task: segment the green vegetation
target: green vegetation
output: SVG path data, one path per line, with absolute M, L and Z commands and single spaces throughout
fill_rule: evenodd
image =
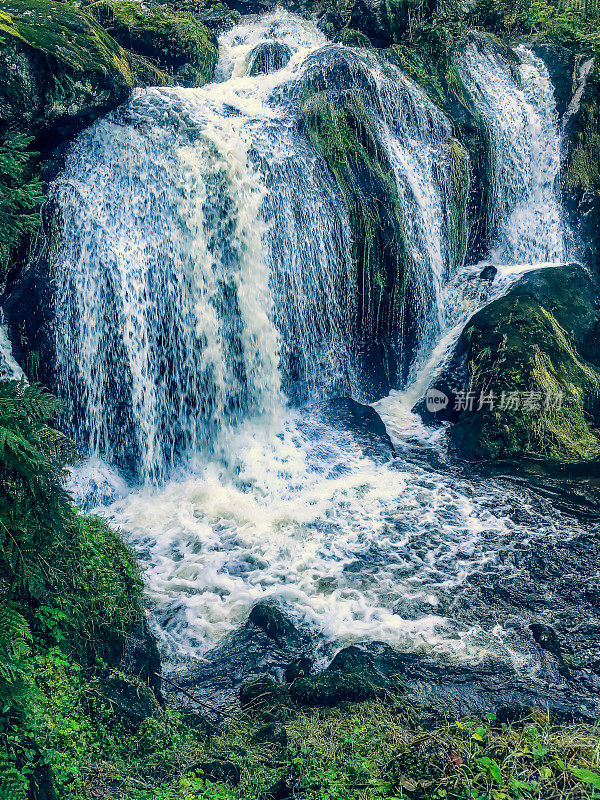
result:
M 198 22 L 191 13 L 160 5 L 147 5 L 131 0 L 120 0 L 116 2 L 100 0 L 89 5 L 89 10 L 101 23 L 108 33 L 128 51 L 132 51 L 157 64 L 161 70 L 178 75 L 186 85 L 201 86 L 212 78 L 218 55 L 216 41 L 204 25 Z
M 306 90 L 301 109 L 306 132 L 317 149 L 322 153 L 334 176 L 348 210 L 353 237 L 353 256 L 357 269 L 357 284 L 360 301 L 360 319 L 365 336 L 385 339 L 402 318 L 405 296 L 407 247 L 401 209 L 395 179 L 384 152 L 381 148 L 366 109 L 358 96 L 350 99 L 341 107 L 324 91 L 314 91 L 310 88 Z
M 37 154 L 28 149 L 32 139 L 23 134 L 16 134 L 0 141 L 0 287 L 4 282 L 9 269 L 12 254 L 23 244 L 27 237 L 35 233 L 39 224 L 39 209 L 43 200 L 42 186 L 36 174 Z

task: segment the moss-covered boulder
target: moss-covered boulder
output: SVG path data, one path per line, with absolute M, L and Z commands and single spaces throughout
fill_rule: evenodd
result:
M 249 67 L 248 74 L 254 76 L 261 74 L 268 74 L 279 70 L 286 66 L 289 62 L 292 54 L 289 46 L 284 43 L 278 42 L 264 42 L 252 50 L 249 59 Z
M 128 98 L 134 83 L 130 62 L 121 46 L 114 41 L 91 16 L 69 4 L 43 0 L 3 0 L 0 4 L 0 135 L 10 127 L 37 135 L 51 131 L 54 137 L 68 134 L 108 111 Z
M 470 320 L 459 341 L 451 363 L 433 387 L 449 400 L 446 408 L 427 416 L 454 422 L 448 434 L 451 445 L 463 457 L 479 459 L 517 459 L 528 457 L 557 462 L 592 461 L 600 457 L 600 288 L 587 271 L 578 264 L 539 270 L 527 274 L 503 297 L 490 304 Z M 424 404 L 416 407 L 427 417 Z
M 350 53 L 339 48 L 338 52 L 328 53 L 326 62 L 316 64 L 308 75 L 301 102 L 301 123 L 304 132 L 325 160 L 334 178 L 348 212 L 352 234 L 353 260 L 355 264 L 358 301 L 358 327 L 363 343 L 362 349 L 367 373 L 373 378 L 373 394 L 379 394 L 396 384 L 399 367 L 395 342 L 409 340 L 403 328 L 407 319 L 404 312 L 407 305 L 406 286 L 410 262 L 409 250 L 395 177 L 386 155 L 379 142 L 369 104 L 373 89 L 368 76 Z
M 90 10 L 107 31 L 122 47 L 156 63 L 161 69 L 174 76 L 176 82 L 186 86 L 201 86 L 212 78 L 218 55 L 217 43 L 213 34 L 189 12 L 174 10 L 167 6 L 155 4 L 146 5 L 134 0 L 122 0 L 118 2 L 103 0 L 90 6 Z

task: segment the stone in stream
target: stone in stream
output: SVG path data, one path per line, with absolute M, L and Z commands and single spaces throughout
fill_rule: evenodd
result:
M 376 411 L 370 406 L 362 404 L 350 398 L 342 397 L 322 402 L 315 407 L 316 414 L 326 423 L 336 429 L 350 434 L 352 440 L 363 452 L 365 456 L 375 461 L 384 463 L 389 461 L 395 454 L 395 449 L 382 420 Z
M 271 73 L 279 70 L 286 66 L 290 60 L 292 53 L 288 45 L 280 42 L 264 42 L 256 47 L 250 54 L 249 63 L 250 65 L 248 74 L 252 76 Z

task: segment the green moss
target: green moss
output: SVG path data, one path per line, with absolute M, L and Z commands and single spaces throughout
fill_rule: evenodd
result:
M 371 48 L 371 43 L 368 37 L 363 32 L 348 28 L 344 28 L 335 36 L 335 41 L 349 47 Z
M 4 35 L 6 40 L 10 37 L 16 37 L 35 50 L 53 58 L 68 69 L 65 80 L 69 74 L 80 74 L 88 72 L 99 72 L 114 81 L 131 88 L 133 79 L 127 58 L 121 47 L 85 12 L 68 3 L 60 3 L 49 0 L 3 0 L 0 21 L 0 35 Z
M 493 409 L 486 406 L 479 412 L 460 419 L 451 431 L 451 437 L 467 455 L 469 450 L 485 458 L 519 458 L 525 455 L 552 461 L 585 461 L 600 458 L 600 439 L 590 426 L 589 407 L 596 401 L 600 387 L 600 373 L 580 357 L 553 314 L 531 297 L 525 295 L 509 296 L 496 302 L 475 317 L 468 333 L 470 382 L 469 389 L 476 395 L 493 393 L 497 399 Z M 498 401 L 502 394 L 518 393 L 520 400 L 516 407 L 502 408 Z M 522 399 L 531 398 L 530 408 Z
M 408 249 L 395 179 L 386 157 L 378 143 L 373 125 L 365 108 L 357 95 L 340 107 L 323 91 L 307 91 L 301 105 L 301 111 L 304 128 L 312 142 L 324 157 L 334 176 L 348 210 L 353 238 L 353 257 L 356 264 L 361 326 L 366 336 L 388 335 L 403 318 L 408 259 Z
M 566 171 L 566 180 L 569 187 L 574 189 L 600 191 L 600 58 L 597 58 L 592 75 L 588 79 L 586 90 L 576 121 L 577 128 L 574 132 L 573 141 L 573 149 L 570 155 Z
M 451 175 L 450 198 L 450 224 L 451 270 L 464 264 L 468 239 L 467 206 L 470 187 L 470 164 L 468 155 L 461 145 L 457 140 L 452 139 L 449 146 L 450 150 Z
M 125 48 L 156 62 L 161 69 L 182 74 L 184 83 L 200 86 L 211 80 L 218 55 L 217 44 L 212 34 L 187 11 L 172 10 L 166 6 L 156 5 L 147 5 L 131 0 L 116 2 L 101 0 L 90 6 L 90 10 L 116 41 Z

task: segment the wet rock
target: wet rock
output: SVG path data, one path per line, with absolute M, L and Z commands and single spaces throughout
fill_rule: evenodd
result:
M 290 60 L 292 53 L 290 48 L 286 44 L 279 42 L 266 42 L 259 45 L 251 52 L 249 60 L 249 75 L 254 76 L 261 74 L 268 74 L 279 70 L 286 66 Z
M 600 384 L 600 283 L 580 265 L 571 264 L 527 272 L 506 295 L 490 304 L 472 318 L 460 338 L 451 359 L 431 388 L 447 396 L 447 403 L 435 413 L 428 412 L 426 403 L 421 402 L 414 408 L 426 421 L 445 420 L 454 423 L 449 432 L 450 443 L 456 453 L 468 459 L 520 459 L 527 456 L 550 461 L 594 461 L 600 458 L 600 442 L 593 431 L 600 424 L 600 406 L 598 391 Z
M 282 749 L 286 749 L 288 744 L 288 735 L 285 726 L 276 722 L 262 726 L 253 736 L 253 741 L 257 743 L 263 743 L 272 744 Z
M 573 92 L 573 86 L 576 80 L 576 74 L 578 58 L 573 51 L 554 43 L 542 43 L 538 42 L 528 45 L 537 56 L 543 60 L 548 70 L 549 76 L 554 88 L 554 94 L 559 118 L 563 116 L 572 98 Z
M 197 20 L 200 22 L 214 34 L 219 35 L 229 30 L 239 22 L 240 18 L 239 12 L 226 8 L 219 9 L 218 7 L 214 7 L 210 10 L 201 12 L 196 15 Z
M 493 281 L 498 273 L 498 269 L 493 265 L 486 265 L 482 270 L 479 275 L 479 279 Z
M 337 670 L 327 670 L 319 674 L 304 678 L 299 678 L 291 687 L 290 692 L 293 699 L 301 705 L 331 707 L 346 702 L 362 702 L 376 699 L 385 695 L 388 689 L 385 679 L 374 671 L 364 672 L 360 671 L 344 672 Z
M 370 671 L 375 670 L 375 664 L 372 657 L 363 650 L 355 646 L 349 646 L 339 651 L 330 664 L 327 669 L 330 671 L 354 672 L 361 671 Z
M 256 626 L 264 631 L 267 636 L 271 639 L 281 648 L 292 647 L 301 643 L 302 637 L 291 621 L 275 606 L 267 603 L 258 603 L 251 611 L 248 619 L 248 623 Z
M 316 407 L 317 414 L 328 424 L 337 429 L 351 434 L 353 440 L 361 449 L 366 457 L 381 463 L 389 461 L 395 454 L 395 449 L 382 420 L 375 410 L 370 406 L 361 404 L 349 398 L 336 398 L 320 404 Z
M 260 675 L 280 685 L 286 670 L 291 664 L 310 662 L 313 646 L 312 636 L 298 630 L 275 606 L 261 603 L 254 607 L 250 617 L 244 625 L 225 638 L 202 659 L 179 663 L 170 670 L 170 675 L 180 687 L 198 697 L 220 707 L 232 706 L 238 703 L 240 686 Z M 164 695 L 184 704 L 188 701 L 168 686 L 163 686 Z
M 285 683 L 292 683 L 298 678 L 310 675 L 312 668 L 312 662 L 307 656 L 301 656 L 286 667 L 284 675 Z
M 271 678 L 264 676 L 252 679 L 243 684 L 239 692 L 239 698 L 241 707 L 246 711 L 256 711 L 275 706 L 284 706 L 290 704 L 290 695 L 288 689 Z
M 529 627 L 534 639 L 539 646 L 554 656 L 557 660 L 562 661 L 563 657 L 559 639 L 553 628 L 548 625 L 540 623 L 532 623 Z
M 144 720 L 150 717 L 160 719 L 162 715 L 162 710 L 155 695 L 147 684 L 131 676 L 116 673 L 102 681 L 100 687 L 102 696 L 107 700 L 114 712 L 118 714 L 128 725 L 132 730 L 136 730 Z

